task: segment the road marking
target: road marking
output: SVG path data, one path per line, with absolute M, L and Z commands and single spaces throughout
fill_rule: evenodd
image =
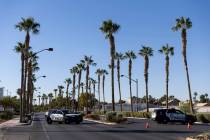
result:
M 50 140 L 50 138 L 47 132 L 45 127 L 44 126 L 42 122 L 41 121 L 41 125 L 44 131 L 45 137 L 46 135 L 47 140 Z

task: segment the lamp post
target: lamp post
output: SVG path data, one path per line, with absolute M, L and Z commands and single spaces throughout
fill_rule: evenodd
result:
M 40 78 L 46 78 L 48 76 L 44 75 L 42 76 L 38 76 L 36 79 L 36 80 Z
M 131 78 L 131 81 L 136 83 L 136 89 L 137 103 L 137 113 L 139 111 L 138 102 L 138 79 L 135 80 Z M 125 77 L 125 78 L 129 79 L 129 77 L 125 75 L 121 75 L 121 77 Z M 131 96 L 131 98 L 132 98 L 132 97 Z

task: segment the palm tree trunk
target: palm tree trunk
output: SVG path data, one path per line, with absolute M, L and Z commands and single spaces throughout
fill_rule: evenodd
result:
M 80 86 L 81 80 L 82 70 L 79 71 L 78 84 L 78 100 L 77 98 L 78 102 L 78 110 L 79 108 L 79 102 L 80 90 Z
M 132 90 L 131 85 L 132 87 L 131 82 L 131 74 L 132 66 L 132 62 L 130 58 L 129 60 L 129 80 L 130 92 L 131 106 L 131 112 L 133 112 L 133 103 L 132 94 Z
M 23 88 L 24 82 L 24 57 L 25 59 L 23 52 L 21 54 L 21 85 L 20 100 L 20 122 L 23 122 L 23 100 L 24 86 Z
M 40 96 L 39 98 L 39 107 L 40 105 Z
M 121 92 L 120 78 L 120 61 L 118 58 L 117 63 L 117 71 L 118 85 L 119 92 L 120 102 L 120 109 L 122 113 L 122 105 Z
M 105 75 L 103 75 L 103 83 L 102 84 L 103 88 L 102 86 L 103 90 L 103 102 L 104 112 L 104 114 L 106 110 L 105 109 L 105 95 L 104 91 L 105 79 Z
M 89 65 L 87 65 L 86 74 L 86 91 L 87 97 L 87 101 L 86 108 L 87 106 L 86 110 L 88 114 L 88 102 L 89 98 L 88 94 L 89 96 L 88 91 L 88 86 L 89 72 Z
M 144 76 L 145 78 L 146 92 L 146 107 L 148 113 L 149 111 L 149 106 L 148 93 L 148 72 L 149 60 L 147 56 L 145 56 L 145 67 L 144 74 L 145 72 Z
M 115 45 L 114 36 L 112 35 L 109 36 L 110 45 L 111 49 L 110 47 L 111 53 L 111 85 L 112 89 L 111 87 L 112 99 L 112 111 L 115 111 L 115 98 L 114 95 L 115 97 L 114 92 L 114 65 L 115 67 L 114 63 L 115 65 L 114 61 L 115 49 Z
M 100 75 L 98 75 L 98 106 L 100 112 Z
M 73 77 L 73 88 L 72 92 L 73 100 L 72 105 L 74 111 L 75 108 L 75 80 L 76 76 L 74 72 Z
M 67 82 L 66 93 L 66 108 L 70 107 L 69 106 L 69 98 L 68 94 L 69 88 L 69 82 Z
M 28 92 L 27 96 L 27 100 L 26 98 L 27 104 L 27 108 L 26 109 L 27 113 L 30 113 L 31 109 L 31 104 L 32 100 L 31 102 L 32 90 L 32 84 L 31 86 L 32 82 L 32 78 L 31 80 L 32 74 L 32 65 L 31 58 L 28 64 L 28 72 L 27 87 L 27 94 Z
M 182 40 L 183 48 L 182 53 L 183 55 L 185 68 L 186 72 L 188 85 L 189 99 L 190 110 L 193 115 L 194 113 L 194 112 L 192 100 L 191 90 L 190 81 L 188 69 L 187 58 L 186 50 L 187 44 L 186 35 L 187 37 L 186 30 L 187 29 L 183 29 L 182 32 Z
M 166 68 L 165 66 L 166 72 L 166 107 L 168 110 L 168 95 L 169 97 L 168 93 L 168 89 L 169 77 L 169 56 L 166 56 Z
M 93 94 L 94 92 L 93 104 L 94 112 L 95 110 L 95 83 L 93 83 Z

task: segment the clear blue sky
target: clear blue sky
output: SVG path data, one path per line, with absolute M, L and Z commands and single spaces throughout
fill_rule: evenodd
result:
M 0 5 L 0 54 L 0 79 L 1 81 L 0 86 L 4 86 L 15 95 L 16 88 L 20 87 L 20 56 L 12 50 L 18 41 L 24 41 L 25 34 L 15 29 L 14 25 L 19 22 L 21 17 L 25 18 L 31 16 L 35 18 L 35 20 L 41 24 L 40 35 L 31 35 L 31 45 L 34 51 L 49 47 L 53 47 L 55 51 L 52 53 L 43 52 L 40 56 L 39 62 L 41 70 L 36 75 L 47 75 L 47 79 L 39 79 L 35 85 L 42 88 L 40 92 L 49 93 L 60 84 L 64 84 L 64 79 L 71 76 L 68 69 L 72 67 L 82 59 L 84 55 L 92 55 L 94 60 L 98 63 L 96 68 L 91 68 L 91 77 L 97 78 L 94 74 L 97 67 L 103 67 L 107 68 L 109 61 L 109 47 L 108 40 L 105 40 L 104 35 L 98 30 L 103 20 L 111 19 L 121 25 L 120 31 L 115 35 L 117 51 L 124 52 L 128 50 L 133 50 L 138 52 L 142 44 L 150 46 L 154 49 L 154 56 L 150 59 L 149 76 L 149 93 L 153 96 L 158 97 L 163 96 L 165 89 L 164 57 L 156 51 L 163 45 L 167 43 L 175 47 L 175 55 L 171 58 L 170 73 L 169 93 L 174 95 L 183 100 L 188 98 L 186 78 L 181 52 L 181 38 L 180 33 L 171 31 L 171 27 L 175 24 L 175 18 L 182 16 L 190 17 L 193 23 L 193 27 L 188 33 L 188 58 L 189 68 L 192 90 L 192 92 L 196 91 L 200 93 L 210 93 L 210 67 L 209 63 L 210 57 L 210 45 L 209 41 L 210 33 L 210 10 L 209 12 L 210 2 L 206 0 L 201 1 L 191 0 L 178 0 L 174 1 L 162 0 L 84 0 L 38 0 L 34 1 L 30 0 L 1 0 Z M 143 74 L 144 64 L 143 58 L 139 57 L 133 62 L 133 78 L 139 78 L 139 96 L 145 95 L 145 87 Z M 129 97 L 128 83 L 128 79 L 122 79 L 122 90 L 124 99 Z M 110 101 L 111 97 L 110 82 L 110 78 L 108 75 L 106 85 L 106 98 Z M 128 61 L 122 62 L 122 73 L 127 75 Z M 118 91 L 116 87 L 116 100 L 118 100 Z M 135 96 L 135 84 L 133 84 L 133 93 Z

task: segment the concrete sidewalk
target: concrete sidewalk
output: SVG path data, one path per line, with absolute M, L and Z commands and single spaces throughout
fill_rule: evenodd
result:
M 14 118 L 12 119 L 7 121 L 0 124 L 0 128 L 8 127 L 12 127 L 16 126 L 25 125 L 25 123 L 21 123 L 19 122 L 20 118 Z

